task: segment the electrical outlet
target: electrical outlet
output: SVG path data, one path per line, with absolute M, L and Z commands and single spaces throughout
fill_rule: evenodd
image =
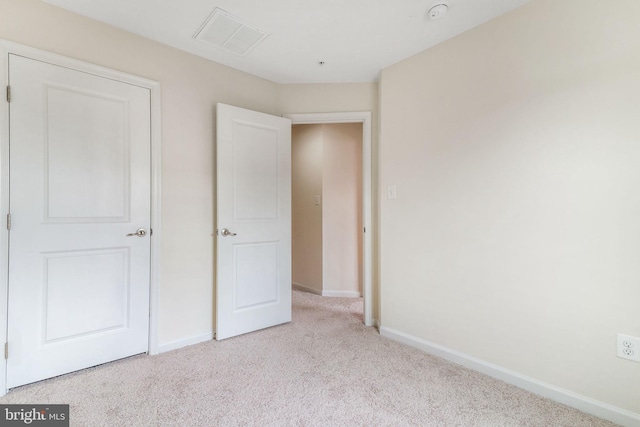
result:
M 640 362 L 640 338 L 630 336 L 621 334 L 617 334 L 617 355 L 618 357 L 638 362 Z

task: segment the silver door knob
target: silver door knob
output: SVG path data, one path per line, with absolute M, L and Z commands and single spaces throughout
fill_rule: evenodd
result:
M 142 237 L 146 236 L 147 232 L 144 228 L 140 228 L 134 233 L 130 233 L 125 236 L 129 237 L 134 236 L 140 237 Z
M 236 236 L 238 234 L 236 233 L 230 232 L 227 228 L 223 228 L 221 231 L 221 235 L 224 237 L 232 236 Z

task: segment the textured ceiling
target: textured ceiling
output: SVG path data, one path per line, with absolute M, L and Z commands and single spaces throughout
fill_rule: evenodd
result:
M 49 3 L 180 49 L 278 83 L 365 82 L 376 81 L 382 69 L 524 4 L 530 0 L 252 0 L 43 0 Z M 194 36 L 215 8 L 220 8 L 249 24 L 271 34 L 243 57 L 195 39 Z M 426 15 L 431 6 L 445 2 L 449 7 L 448 13 L 440 20 L 432 21 Z

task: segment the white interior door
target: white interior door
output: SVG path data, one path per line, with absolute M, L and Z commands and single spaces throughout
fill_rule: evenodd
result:
M 15 55 L 9 55 L 9 78 L 12 94 L 10 109 L 10 201 L 11 221 L 9 252 L 9 282 L 7 388 L 13 387 L 147 351 L 149 320 L 150 220 L 150 93 L 148 89 Z
M 217 229 L 216 336 L 218 340 L 291 321 L 291 123 L 289 119 L 269 115 L 218 103 L 217 108 Z

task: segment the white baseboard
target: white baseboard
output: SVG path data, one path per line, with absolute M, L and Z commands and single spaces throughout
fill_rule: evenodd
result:
M 381 335 L 431 354 L 480 372 L 526 390 L 579 410 L 627 427 L 640 427 L 640 414 L 635 413 L 573 392 L 536 379 L 451 349 L 383 326 L 379 328 Z
M 292 286 L 293 288 L 301 291 L 310 293 L 318 295 L 322 295 L 322 291 L 311 287 L 294 282 L 293 281 Z
M 316 289 L 299 283 L 293 282 L 292 286 L 294 289 L 327 297 L 345 297 L 354 298 L 361 297 L 361 293 L 356 291 L 342 291 L 322 290 Z
M 164 344 L 158 346 L 158 354 L 178 349 L 184 347 L 196 344 L 203 342 L 212 340 L 214 336 L 214 332 L 211 332 L 195 336 L 184 339 L 174 341 Z
M 357 298 L 361 297 L 361 296 L 360 292 L 354 291 L 341 291 L 323 290 L 321 295 L 327 297 L 338 297 L 353 298 Z

